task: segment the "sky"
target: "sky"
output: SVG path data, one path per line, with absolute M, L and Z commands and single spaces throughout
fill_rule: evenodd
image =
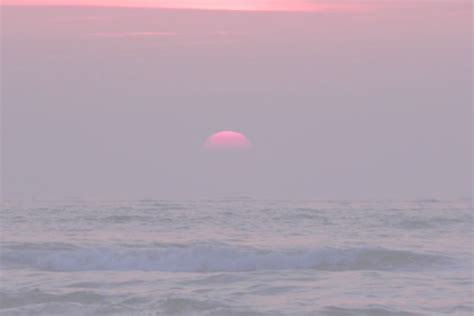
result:
M 378 199 L 455 198 L 472 196 L 472 41 L 470 1 L 290 1 L 282 0 L 184 1 L 2 0 L 1 135 L 2 195 L 4 199 L 185 199 L 239 196 L 286 199 Z M 246 135 L 253 145 L 248 151 L 208 151 L 204 145 L 209 136 L 221 130 L 237 131 Z

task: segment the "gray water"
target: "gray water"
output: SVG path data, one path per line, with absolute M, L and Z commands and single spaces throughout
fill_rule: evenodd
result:
M 328 316 L 365 315 L 473 315 L 473 259 L 472 202 L 468 200 L 447 201 L 429 200 L 405 201 L 267 201 L 247 198 L 230 198 L 219 200 L 180 201 L 147 200 L 131 202 L 64 202 L 6 203 L 1 214 L 1 274 L 0 311 L 2 315 L 324 315 Z

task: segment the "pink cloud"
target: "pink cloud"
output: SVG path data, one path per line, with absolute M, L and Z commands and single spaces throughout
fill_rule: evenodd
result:
M 168 32 L 111 32 L 107 33 L 92 33 L 88 36 L 101 37 L 115 38 L 132 37 L 165 37 L 174 36 L 178 35 L 176 33 Z
M 159 8 L 182 9 L 220 10 L 260 11 L 322 11 L 334 9 L 340 9 L 347 6 L 326 1 L 325 3 L 319 3 L 309 0 L 227 0 L 223 1 L 209 0 L 118 0 L 114 1 L 106 0 L 1 0 L 0 4 L 7 5 L 68 5 L 103 6 L 126 7 L 140 7 Z

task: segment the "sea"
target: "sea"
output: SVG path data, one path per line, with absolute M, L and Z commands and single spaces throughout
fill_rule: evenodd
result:
M 473 216 L 472 199 L 446 200 L 433 199 L 398 201 L 263 200 L 246 197 L 231 197 L 222 199 L 182 200 L 92 201 L 42 201 L 4 202 L 1 210 L 0 293 L 0 315 L 168 315 L 245 316 L 249 315 L 400 316 L 473 315 Z

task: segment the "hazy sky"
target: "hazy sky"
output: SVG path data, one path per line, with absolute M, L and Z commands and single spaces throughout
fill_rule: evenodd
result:
M 208 10 L 219 1 L 155 1 L 162 6 L 172 4 L 175 9 L 102 7 L 2 6 L 2 188 L 5 198 L 188 198 L 242 195 L 258 197 L 351 199 L 356 198 L 451 198 L 470 196 L 472 169 L 472 42 L 470 1 L 366 1 L 328 2 L 255 0 L 227 1 L 230 10 Z M 244 133 L 253 143 L 252 150 L 241 152 L 210 152 L 202 148 L 206 138 L 218 130 L 234 130 Z M 1 3 L 35 3 L 48 2 L 9 0 Z M 197 7 L 201 10 L 187 10 L 183 7 Z

